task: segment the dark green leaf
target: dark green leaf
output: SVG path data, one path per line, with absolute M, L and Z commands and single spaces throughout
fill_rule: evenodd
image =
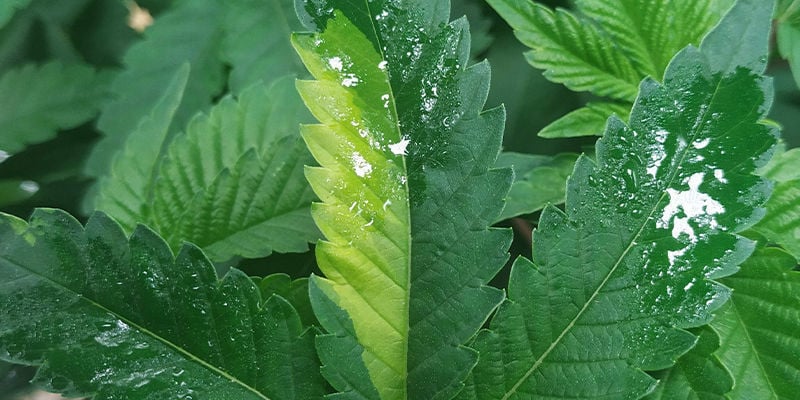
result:
M 220 399 L 322 399 L 324 387 L 313 346 L 313 332 L 304 332 L 295 310 L 279 295 L 262 299 L 255 284 L 242 273 L 234 269 L 219 281 L 211 264 L 197 247 L 186 244 L 175 258 L 166 243 L 150 230 L 140 226 L 128 240 L 113 221 L 101 213 L 95 214 L 84 227 L 63 211 L 36 210 L 29 223 L 8 215 L 0 215 L 0 315 L 4 323 L 0 336 L 0 353 L 5 360 L 40 365 L 35 382 L 50 391 L 63 393 L 71 397 L 91 395 L 95 399 L 185 399 L 198 397 Z
M 0 28 L 2 28 L 13 16 L 16 11 L 25 7 L 33 0 L 6 0 L 0 3 Z
M 565 213 L 553 207 L 545 209 L 534 234 L 533 261 L 517 259 L 510 278 L 508 299 L 491 322 L 491 329 L 478 336 L 475 346 L 482 356 L 464 398 L 499 399 L 556 398 L 597 398 L 634 399 L 649 393 L 656 381 L 641 371 L 664 369 L 694 345 L 696 338 L 684 329 L 709 323 L 712 314 L 730 295 L 730 290 L 712 280 L 732 274 L 752 250 L 752 242 L 735 234 L 760 219 L 769 191 L 768 181 L 752 174 L 766 162 L 776 141 L 774 129 L 760 123 L 771 102 L 771 81 L 745 67 L 764 56 L 765 46 L 748 46 L 749 52 L 714 39 L 705 41 L 701 52 L 689 46 L 671 61 L 662 85 L 650 79 L 643 82 L 628 125 L 613 117 L 597 147 L 597 164 L 585 157 L 580 158 L 568 183 Z M 770 14 L 757 10 L 748 35 L 737 40 L 753 43 L 767 43 Z M 742 24 L 743 9 L 770 6 L 758 0 L 742 0 L 717 29 L 719 33 Z M 716 46 L 723 46 L 738 55 L 733 59 Z M 739 69 L 725 60 L 743 63 Z
M 711 324 L 721 337 L 721 347 L 716 353 L 722 362 L 735 378 L 736 384 L 730 394 L 731 399 L 796 399 L 800 372 L 800 339 L 797 334 L 800 330 L 800 273 L 793 271 L 797 263 L 793 257 L 779 249 L 771 248 L 761 248 L 743 264 L 740 273 L 720 281 L 734 290 L 731 301 L 721 310 Z
M 679 358 L 675 366 L 670 369 L 656 372 L 652 374 L 659 382 L 654 392 L 644 398 L 646 400 L 670 400 L 675 399 L 698 400 L 722 400 L 728 398 L 724 395 L 730 392 L 734 384 L 733 379 L 728 371 L 713 353 L 719 348 L 720 339 L 714 331 L 709 328 L 699 329 L 698 341 L 694 348 Z

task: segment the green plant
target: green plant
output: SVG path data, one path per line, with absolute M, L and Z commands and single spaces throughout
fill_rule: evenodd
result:
M 491 70 L 498 87 L 520 78 L 478 59 L 504 44 L 504 25 L 479 3 L 463 0 L 452 5 L 481 21 L 478 44 L 472 44 L 467 18 L 451 19 L 451 1 L 374 0 L 152 1 L 163 10 L 141 38 L 108 22 L 104 41 L 78 22 L 98 15 L 124 17 L 123 3 L 89 0 L 53 8 L 54 0 L 30 0 L 0 5 L 0 104 L 15 105 L 0 110 L 0 154 L 22 151 L 0 164 L 0 183 L 15 188 L 25 178 L 50 191 L 60 181 L 84 183 L 68 189 L 67 211 L 40 207 L 43 198 L 9 191 L 0 194 L 5 213 L 0 216 L 0 359 L 38 367 L 32 382 L 48 391 L 100 399 L 523 399 L 594 398 L 633 399 L 792 398 L 800 388 L 800 296 L 797 152 L 778 138 L 779 114 L 767 114 L 775 99 L 772 79 L 765 76 L 774 6 L 762 0 L 707 2 L 644 0 L 576 1 L 574 11 L 557 10 L 525 0 L 488 1 L 532 51 L 527 59 L 552 81 L 614 99 L 579 109 L 544 128 L 541 136 L 603 135 L 592 149 L 578 138 L 547 154 L 528 154 L 520 147 L 501 152 L 506 109 L 489 106 Z M 53 50 L 44 56 L 21 53 L 42 28 Z M 58 148 L 74 149 L 62 165 L 39 165 Z M 110 53 L 106 40 L 128 49 Z

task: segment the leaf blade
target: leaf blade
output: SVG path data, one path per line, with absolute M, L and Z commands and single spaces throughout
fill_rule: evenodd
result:
M 695 337 L 681 329 L 702 325 L 729 295 L 728 289 L 711 280 L 732 274 L 752 250 L 752 243 L 734 234 L 753 224 L 762 214 L 760 207 L 766 200 L 770 185 L 752 173 L 765 162 L 776 140 L 771 128 L 760 123 L 770 104 L 770 81 L 744 67 L 726 75 L 733 67 L 719 60 L 731 59 L 716 47 L 708 60 L 703 52 L 689 48 L 678 54 L 668 68 L 663 85 L 644 80 L 628 126 L 613 117 L 597 147 L 597 165 L 585 157 L 579 159 L 568 185 L 565 213 L 552 207 L 544 211 L 534 238 L 534 261 L 518 260 L 512 270 L 508 299 L 492 321 L 491 329 L 476 340 L 478 350 L 500 349 L 501 355 L 474 370 L 474 382 L 464 398 L 592 397 L 637 398 L 651 391 L 654 381 L 641 371 L 665 368 L 694 344 Z M 754 28 L 746 40 L 767 43 L 765 31 Z M 723 30 L 739 23 L 740 12 L 722 21 Z M 759 10 L 758 27 L 769 26 L 769 17 Z M 744 66 L 760 56 L 754 53 L 741 56 Z M 727 100 L 727 96 L 749 99 L 747 105 Z M 736 7 L 753 7 L 761 3 L 741 1 Z M 596 379 L 591 382 L 580 379 L 588 373 Z M 644 156 L 636 153 L 640 149 L 648 149 Z M 592 350 L 583 351 L 588 342 Z
M 17 153 L 32 144 L 40 143 L 55 137 L 58 130 L 73 128 L 92 119 L 96 115 L 106 97 L 108 74 L 99 73 L 89 66 L 81 64 L 63 64 L 59 62 L 51 62 L 40 66 L 30 64 L 4 73 L 0 80 L 0 131 L 0 149 L 9 153 Z
M 800 316 L 800 274 L 793 270 L 796 265 L 796 259 L 784 251 L 774 248 L 761 248 L 743 266 L 737 275 L 723 279 L 723 283 L 734 289 L 732 299 L 718 314 L 711 326 L 721 336 L 721 346 L 717 353 L 722 362 L 731 372 L 738 383 L 730 394 L 731 398 L 765 398 L 788 399 L 795 395 L 797 379 L 800 375 L 800 344 L 795 334 Z
M 67 213 L 55 210 L 37 210 L 28 223 L 3 214 L 0 229 L 3 245 L 0 251 L 1 272 L 6 279 L 0 290 L 7 329 L 2 332 L 4 358 L 42 365 L 36 379 L 52 390 L 75 395 L 92 395 L 99 400 L 122 395 L 133 398 L 183 398 L 201 393 L 223 399 L 321 398 L 324 390 L 319 379 L 305 370 L 316 359 L 309 339 L 304 342 L 295 310 L 274 296 L 263 303 L 252 281 L 242 273 L 234 270 L 219 282 L 212 265 L 195 246 L 186 246 L 175 258 L 162 239 L 142 226 L 127 240 L 118 225 L 102 214 L 95 214 L 84 228 Z M 305 394 L 284 394 L 286 374 L 276 371 L 271 355 L 283 360 L 281 352 L 297 355 L 290 368 L 306 377 L 305 385 L 289 388 Z M 286 323 L 286 328 L 270 330 L 269 320 Z M 273 350 L 267 348 L 284 340 L 284 344 Z M 214 324 L 237 329 L 223 331 Z

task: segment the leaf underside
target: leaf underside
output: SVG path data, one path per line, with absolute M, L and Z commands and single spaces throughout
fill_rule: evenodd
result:
M 752 251 L 753 243 L 735 234 L 760 219 L 769 191 L 768 182 L 752 173 L 766 162 L 776 141 L 773 129 L 760 123 L 771 105 L 771 82 L 762 76 L 772 9 L 760 1 L 744 1 L 705 39 L 701 50 L 690 47 L 679 53 L 669 65 L 662 85 L 648 79 L 643 82 L 628 125 L 613 117 L 597 147 L 597 163 L 580 157 L 568 183 L 565 213 L 553 207 L 545 208 L 534 236 L 533 260 L 518 259 L 511 273 L 508 300 L 501 307 L 488 330 L 478 336 L 474 345 L 482 357 L 462 398 L 497 399 L 552 398 L 638 398 L 652 390 L 655 380 L 641 371 L 667 368 L 695 344 L 696 337 L 683 329 L 705 324 L 730 295 L 729 289 L 711 280 L 732 274 Z M 755 44 L 748 48 L 730 48 L 727 31 L 747 20 L 750 28 L 742 41 Z
M 511 232 L 487 228 L 497 217 L 512 179 L 510 169 L 492 169 L 499 151 L 504 114 L 500 108 L 481 113 L 488 91 L 489 71 L 485 62 L 466 68 L 471 44 L 464 19 L 449 23 L 449 2 L 375 1 L 356 5 L 346 1 L 310 1 L 304 6 L 304 23 L 322 33 L 295 36 L 295 46 L 317 81 L 298 83 L 302 96 L 321 124 L 304 127 L 305 138 L 322 168 L 308 170 L 307 177 L 323 202 L 314 208 L 315 219 L 327 239 L 317 247 L 317 256 L 326 278 L 315 277 L 311 283 L 312 302 L 322 325 L 330 334 L 317 338 L 325 375 L 343 398 L 420 399 L 453 398 L 478 355 L 462 346 L 474 334 L 503 297 L 500 291 L 484 286 L 506 261 Z M 352 383 L 368 376 L 372 382 L 366 390 Z
M 304 333 L 297 312 L 280 295 L 262 299 L 255 284 L 244 274 L 234 269 L 219 281 L 213 267 L 198 248 L 187 244 L 175 258 L 166 243 L 149 229 L 140 226 L 128 240 L 119 226 L 104 214 L 96 213 L 84 227 L 63 211 L 39 209 L 28 222 L 6 215 L 0 217 L 0 311 L 4 327 L 0 334 L 0 353 L 6 361 L 40 366 L 34 381 L 48 390 L 74 397 L 91 395 L 92 399 L 185 399 L 198 397 L 221 399 L 321 399 L 325 389 L 313 347 L 313 333 Z

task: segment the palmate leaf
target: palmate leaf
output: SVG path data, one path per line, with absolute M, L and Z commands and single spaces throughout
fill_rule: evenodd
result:
M 81 64 L 63 64 L 59 62 L 52 62 L 40 66 L 28 65 L 6 72 L 0 79 L 0 150 L 10 153 L 19 152 L 29 145 L 39 143 L 54 138 L 59 130 L 73 128 L 92 119 L 106 99 L 110 74 L 100 73 L 90 66 Z
M 656 0 L 577 0 L 575 13 L 562 9 L 553 10 L 530 0 L 487 0 L 511 26 L 520 40 L 532 50 L 525 55 L 534 67 L 545 70 L 544 75 L 553 82 L 562 83 L 574 91 L 589 91 L 596 95 L 608 97 L 623 102 L 612 110 L 625 119 L 637 93 L 639 83 L 646 75 L 660 81 L 668 62 L 676 52 L 689 44 L 697 44 L 731 4 L 732 0 L 718 0 L 698 2 L 691 0 L 668 1 Z M 601 134 L 612 109 L 596 105 L 577 110 L 544 129 L 540 134 L 545 137 L 569 137 Z M 618 107 L 623 107 L 627 111 L 619 112 Z
M 298 87 L 310 110 L 322 123 L 302 128 L 308 145 L 321 167 L 307 170 L 308 180 L 323 202 L 313 207 L 314 218 L 327 240 L 317 244 L 317 259 L 325 278 L 313 276 L 310 287 L 313 309 L 328 333 L 317 340 L 324 375 L 344 399 L 438 399 L 454 397 L 478 355 L 462 346 L 478 329 L 502 298 L 501 291 L 484 286 L 506 261 L 511 232 L 487 228 L 499 214 L 512 177 L 509 169 L 491 169 L 500 149 L 503 109 L 480 112 L 488 93 L 489 70 L 485 62 L 465 69 L 469 54 L 468 26 L 463 19 L 448 24 L 449 1 L 426 1 L 310 1 L 305 6 L 305 24 L 321 32 L 295 35 L 294 44 L 316 81 L 299 81 Z
M 175 115 L 171 132 L 179 132 L 195 113 L 210 106 L 213 98 L 221 92 L 225 83 L 224 66 L 217 56 L 221 39 L 221 17 L 222 7 L 218 0 L 180 1 L 173 9 L 159 16 L 158 20 L 145 33 L 145 39 L 131 47 L 124 58 L 125 70 L 114 79 L 110 90 L 117 97 L 105 106 L 98 122 L 98 128 L 106 135 L 97 145 L 87 162 L 86 168 L 89 175 L 98 177 L 108 174 L 113 158 L 124 146 L 128 137 L 142 117 L 146 115 L 159 98 L 175 73 L 186 63 L 191 63 L 191 71 L 184 98 Z
M 730 399 L 792 399 L 797 397 L 797 386 L 800 381 L 800 339 L 797 334 L 800 329 L 800 273 L 793 270 L 797 264 L 796 258 L 777 248 L 761 248 L 742 265 L 741 271 L 733 276 L 720 281 L 733 289 L 733 295 L 729 303 L 722 308 L 710 325 L 721 336 L 721 347 L 716 353 L 735 378 L 736 384 L 730 394 Z
M 310 204 L 315 198 L 303 177 L 303 166 L 313 161 L 298 133 L 298 122 L 304 120 L 307 113 L 294 88 L 294 77 L 285 77 L 268 86 L 258 84 L 244 91 L 238 100 L 226 96 L 207 116 L 199 116 L 190 123 L 185 134 L 178 136 L 160 157 L 171 123 L 171 114 L 181 101 L 173 95 L 167 105 L 157 105 L 154 112 L 159 116 L 156 125 L 145 122 L 129 140 L 123 155 L 116 160 L 112 174 L 101 187 L 97 207 L 117 219 L 128 232 L 139 222 L 149 223 L 176 250 L 185 240 L 197 244 L 215 261 L 225 261 L 235 256 L 254 258 L 265 256 L 273 252 L 300 252 L 308 250 L 308 243 L 317 240 L 320 236 L 310 216 Z
M 232 66 L 229 79 L 229 85 L 232 91 L 237 94 L 257 81 L 271 82 L 274 78 L 291 73 L 301 74 L 305 71 L 289 40 L 291 32 L 299 29 L 300 25 L 294 9 L 294 0 L 228 0 L 224 2 L 225 10 L 224 33 L 221 54 L 222 58 Z
M 321 399 L 325 390 L 313 344 L 314 331 L 303 331 L 297 312 L 280 296 L 261 298 L 258 288 L 246 275 L 234 269 L 219 281 L 212 265 L 197 247 L 186 244 L 175 258 L 166 243 L 150 230 L 140 225 L 128 241 L 119 226 L 101 212 L 94 215 L 84 227 L 63 211 L 39 209 L 28 223 L 10 215 L 0 215 L 0 316 L 4 324 L 0 332 L 0 354 L 4 360 L 41 366 L 34 381 L 48 390 L 71 396 L 89 396 L 95 399 L 185 399 L 198 397 L 220 399 Z
M 696 337 L 683 329 L 703 325 L 730 295 L 729 290 L 711 280 L 732 274 L 754 247 L 750 241 L 734 234 L 758 221 L 769 191 L 768 182 L 752 173 L 764 164 L 776 140 L 771 127 L 759 123 L 770 107 L 772 82 L 762 76 L 770 26 L 771 6 L 758 0 L 743 0 L 704 41 L 701 50 L 690 47 L 679 53 L 669 66 L 663 84 L 644 80 L 628 126 L 612 117 L 603 138 L 597 144 L 597 164 L 585 157 L 580 158 L 568 183 L 565 213 L 551 206 L 544 211 L 534 235 L 533 260 L 518 259 L 511 272 L 508 298 L 492 321 L 490 329 L 481 333 L 473 344 L 482 356 L 463 398 L 495 399 L 558 398 L 600 398 L 635 399 L 651 391 L 655 381 L 641 370 L 663 370 L 694 345 Z M 741 40 L 754 46 L 733 48 L 725 36 L 730 27 L 742 27 L 743 10 L 749 10 L 750 26 Z
M 726 399 L 725 395 L 729 393 L 734 383 L 728 371 L 714 354 L 720 344 L 720 339 L 714 331 L 708 327 L 698 330 L 698 341 L 694 348 L 677 360 L 676 365 L 668 370 L 658 371 L 652 375 L 660 381 L 654 392 L 644 398 L 646 400 L 669 400 L 673 399 L 702 400 L 721 400 Z

